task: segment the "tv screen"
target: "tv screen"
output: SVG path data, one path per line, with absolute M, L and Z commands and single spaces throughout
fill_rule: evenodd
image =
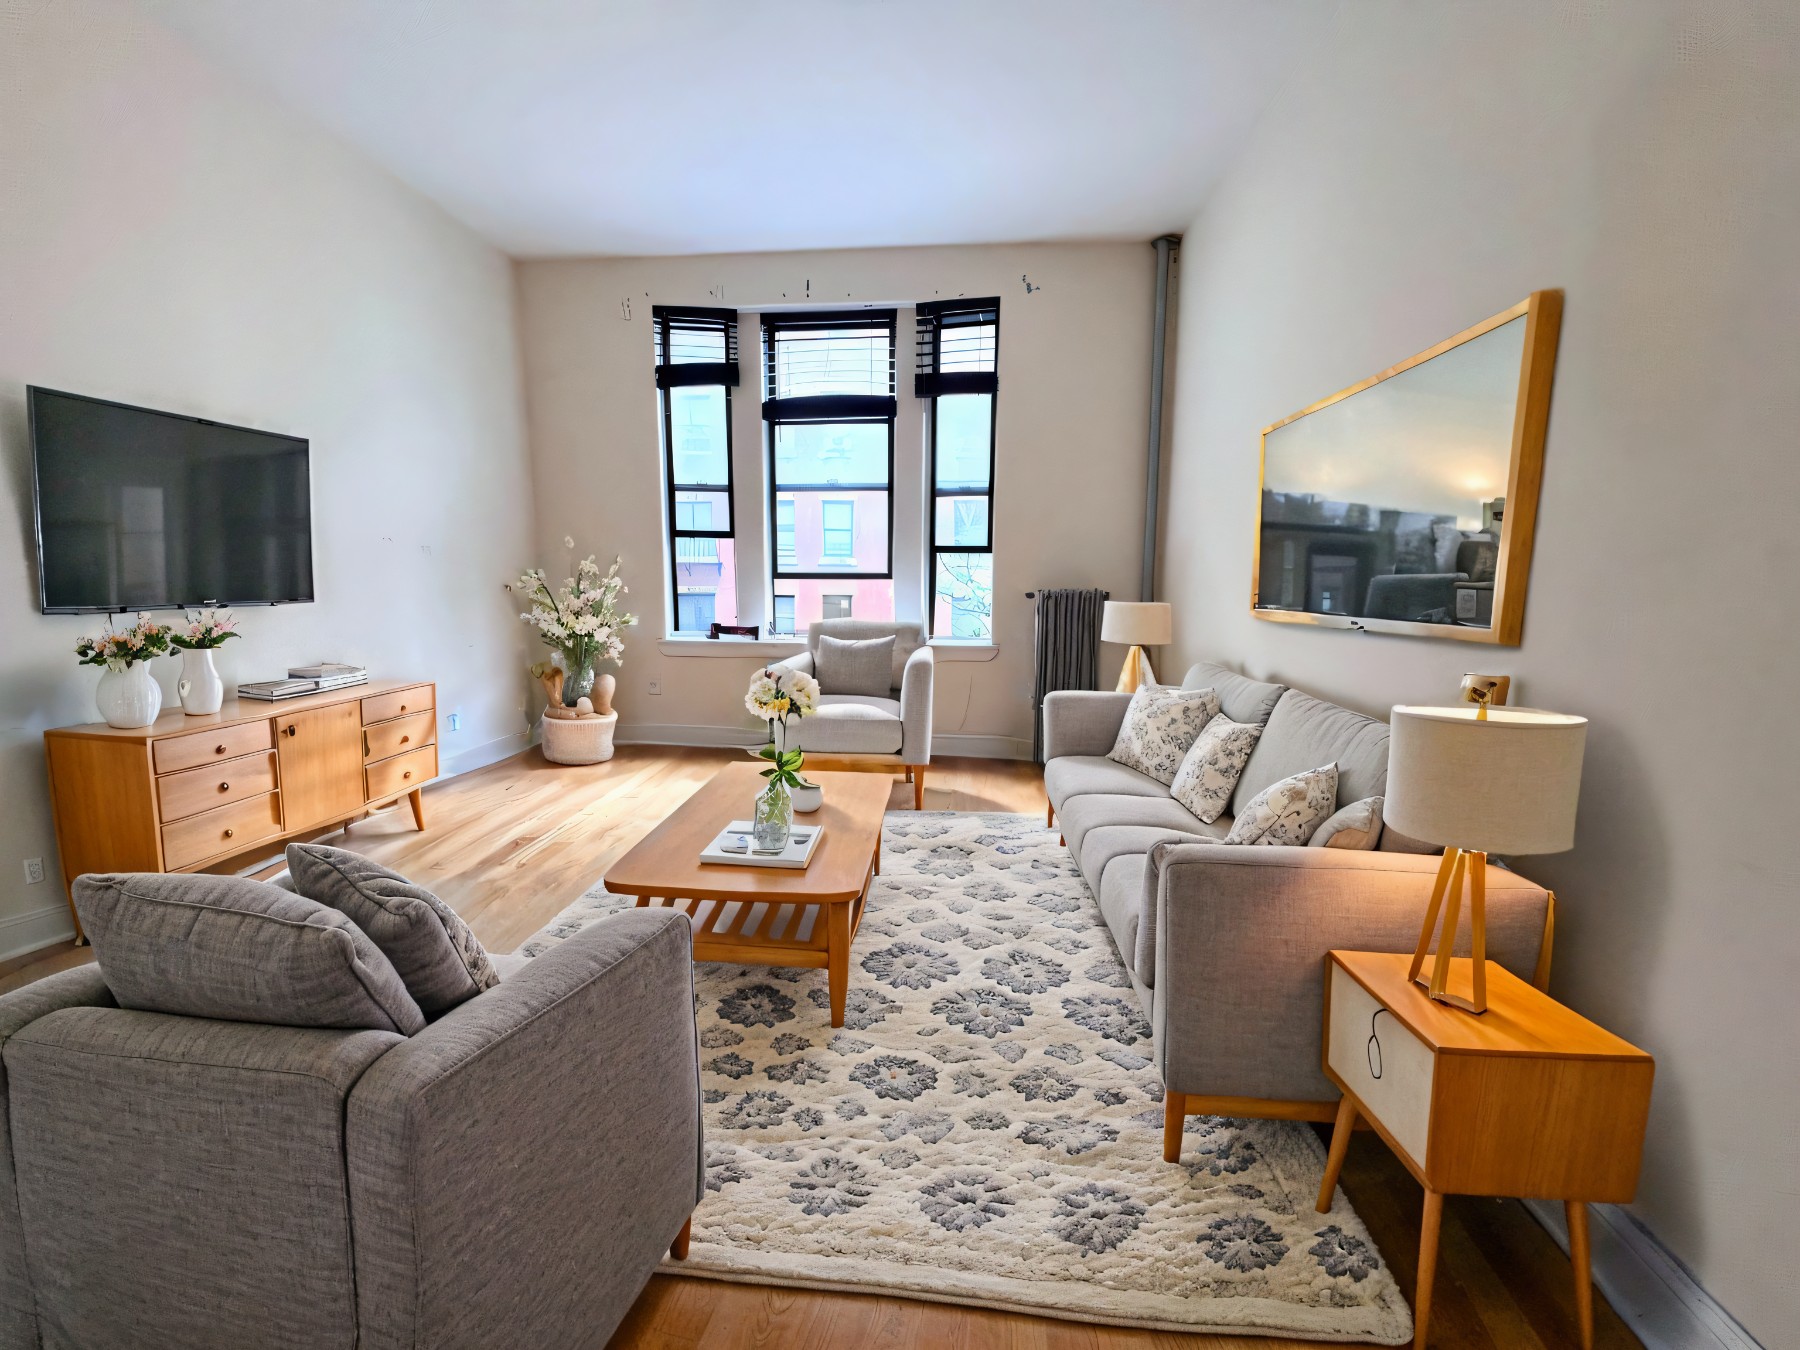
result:
M 246 606 L 313 600 L 308 444 L 307 440 L 32 387 L 27 399 L 34 459 L 41 606 L 44 613 L 145 610 L 217 604 Z

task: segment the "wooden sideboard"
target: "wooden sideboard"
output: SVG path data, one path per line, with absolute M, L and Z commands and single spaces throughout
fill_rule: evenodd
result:
M 100 723 L 51 729 L 45 735 L 55 826 L 65 890 L 82 873 L 119 871 L 198 872 L 273 841 L 350 822 L 366 810 L 408 797 L 416 826 L 424 829 L 421 787 L 438 774 L 435 684 L 385 680 L 279 702 L 228 699 L 217 714 L 190 716 L 175 708 L 143 728 L 119 729 Z

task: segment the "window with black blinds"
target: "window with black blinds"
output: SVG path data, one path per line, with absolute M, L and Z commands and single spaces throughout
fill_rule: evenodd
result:
M 737 314 L 733 309 L 657 306 L 653 308 L 656 381 L 663 415 L 666 511 L 672 603 L 672 629 L 678 633 L 707 633 L 713 623 L 737 623 L 731 419 L 731 389 L 739 384 Z
M 916 310 L 915 395 L 930 402 L 926 415 L 930 467 L 929 542 L 932 583 L 931 628 L 932 636 L 991 641 L 993 605 L 993 522 L 999 299 L 985 298 L 920 303 Z

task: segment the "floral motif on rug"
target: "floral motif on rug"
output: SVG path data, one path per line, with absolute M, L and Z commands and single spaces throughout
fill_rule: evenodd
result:
M 1313 1210 L 1325 1152 L 1310 1126 L 1280 1122 L 1191 1117 L 1179 1166 L 1162 1161 L 1162 1087 L 1152 1061 L 1151 1029 L 1095 902 L 1068 853 L 1034 816 L 897 812 L 887 816 L 882 861 L 853 950 L 845 1027 L 831 1029 L 824 971 L 706 964 L 696 969 L 706 1141 L 706 1196 L 695 1214 L 689 1259 L 666 1268 L 689 1275 L 897 1294 L 1100 1322 L 1194 1331 L 1248 1331 L 1393 1344 L 1410 1338 L 1411 1316 L 1382 1257 L 1341 1191 L 1328 1215 Z M 632 902 L 594 888 L 519 949 L 530 956 Z

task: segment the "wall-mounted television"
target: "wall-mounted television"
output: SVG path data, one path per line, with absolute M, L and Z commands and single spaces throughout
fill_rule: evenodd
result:
M 27 393 L 33 459 L 41 610 L 46 613 L 120 612 L 214 605 L 269 605 L 314 600 L 308 440 L 30 386 Z

